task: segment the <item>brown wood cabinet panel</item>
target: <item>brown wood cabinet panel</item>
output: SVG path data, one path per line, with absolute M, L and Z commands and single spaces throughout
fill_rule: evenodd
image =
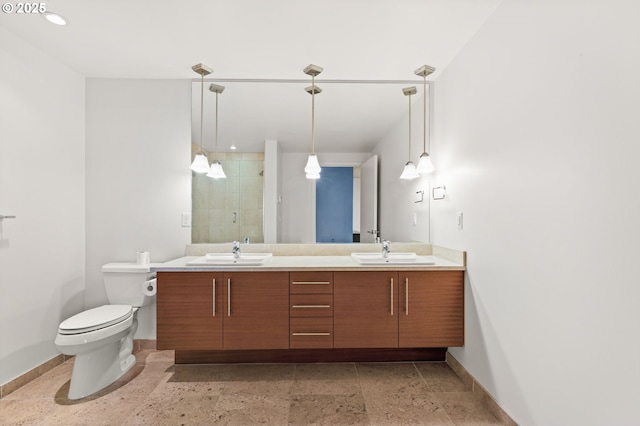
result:
M 464 342 L 464 287 L 462 271 L 431 271 L 427 272 L 400 272 L 400 288 L 399 347 L 443 347 L 462 346 Z
M 398 273 L 385 271 L 367 271 L 363 272 L 334 272 L 334 348 L 391 348 L 398 347 L 398 302 L 397 291 Z
M 283 349 L 288 348 L 289 342 L 289 272 L 238 272 L 224 274 L 225 301 L 224 314 L 224 349 Z
M 296 349 L 325 348 L 333 348 L 333 318 L 329 317 L 300 317 L 300 318 L 290 318 L 290 328 L 291 332 L 290 339 L 290 349 Z
M 290 294 L 321 293 L 333 293 L 333 272 L 321 271 L 299 271 L 290 273 Z
M 160 272 L 156 275 L 158 280 L 157 291 L 157 349 L 198 350 L 209 350 L 222 349 L 223 291 L 222 274 L 205 272 Z M 214 308 L 214 293 L 215 295 L 215 311 Z
M 312 317 L 333 316 L 333 294 L 290 294 L 290 317 Z

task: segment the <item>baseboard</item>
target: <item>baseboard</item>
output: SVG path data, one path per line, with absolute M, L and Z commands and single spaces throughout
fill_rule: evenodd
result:
M 450 352 L 446 352 L 446 362 L 451 368 L 461 379 L 469 391 L 476 393 L 485 406 L 502 424 L 510 426 L 517 426 L 517 424 L 498 404 L 491 395 L 466 369 Z
M 5 397 L 13 392 L 23 386 L 64 362 L 71 357 L 60 354 L 14 379 L 7 383 L 0 386 L 0 399 Z
M 60 354 L 14 379 L 4 385 L 0 385 L 0 399 L 4 398 L 21 387 L 25 385 L 59 365 L 74 357 L 71 356 Z M 146 339 L 134 339 L 134 345 L 133 352 L 135 353 L 141 350 L 156 349 L 156 340 Z

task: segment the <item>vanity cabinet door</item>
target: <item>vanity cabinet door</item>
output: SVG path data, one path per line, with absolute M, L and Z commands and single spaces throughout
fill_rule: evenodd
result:
M 157 349 L 193 350 L 213 350 L 222 349 L 223 301 L 223 273 L 195 272 L 158 272 L 157 277 Z
M 398 347 L 398 273 L 383 271 L 366 271 L 362 272 L 334 272 L 334 348 L 389 348 Z
M 400 283 L 399 347 L 449 347 L 462 346 L 464 342 L 464 288 L 462 271 L 426 271 L 422 272 L 400 272 Z
M 289 272 L 238 272 L 224 274 L 224 349 L 232 350 L 257 349 L 289 349 Z

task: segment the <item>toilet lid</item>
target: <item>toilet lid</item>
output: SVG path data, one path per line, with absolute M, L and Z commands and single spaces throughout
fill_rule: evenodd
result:
M 59 334 L 75 334 L 84 333 L 100 329 L 116 324 L 125 320 L 133 314 L 133 308 L 129 305 L 106 305 L 88 310 L 75 315 L 67 319 L 60 324 L 59 329 Z

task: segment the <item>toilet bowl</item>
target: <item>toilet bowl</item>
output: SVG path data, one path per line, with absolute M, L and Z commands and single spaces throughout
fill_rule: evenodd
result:
M 74 355 L 75 358 L 68 397 L 73 400 L 83 398 L 104 388 L 116 381 L 135 365 L 136 360 L 133 354 L 133 338 L 137 329 L 137 312 L 140 307 L 151 303 L 155 289 L 155 276 L 149 272 L 151 265 L 112 263 L 103 266 L 102 271 L 109 302 L 114 304 L 105 305 L 84 311 L 67 319 L 60 324 L 55 342 L 58 351 L 66 355 Z

